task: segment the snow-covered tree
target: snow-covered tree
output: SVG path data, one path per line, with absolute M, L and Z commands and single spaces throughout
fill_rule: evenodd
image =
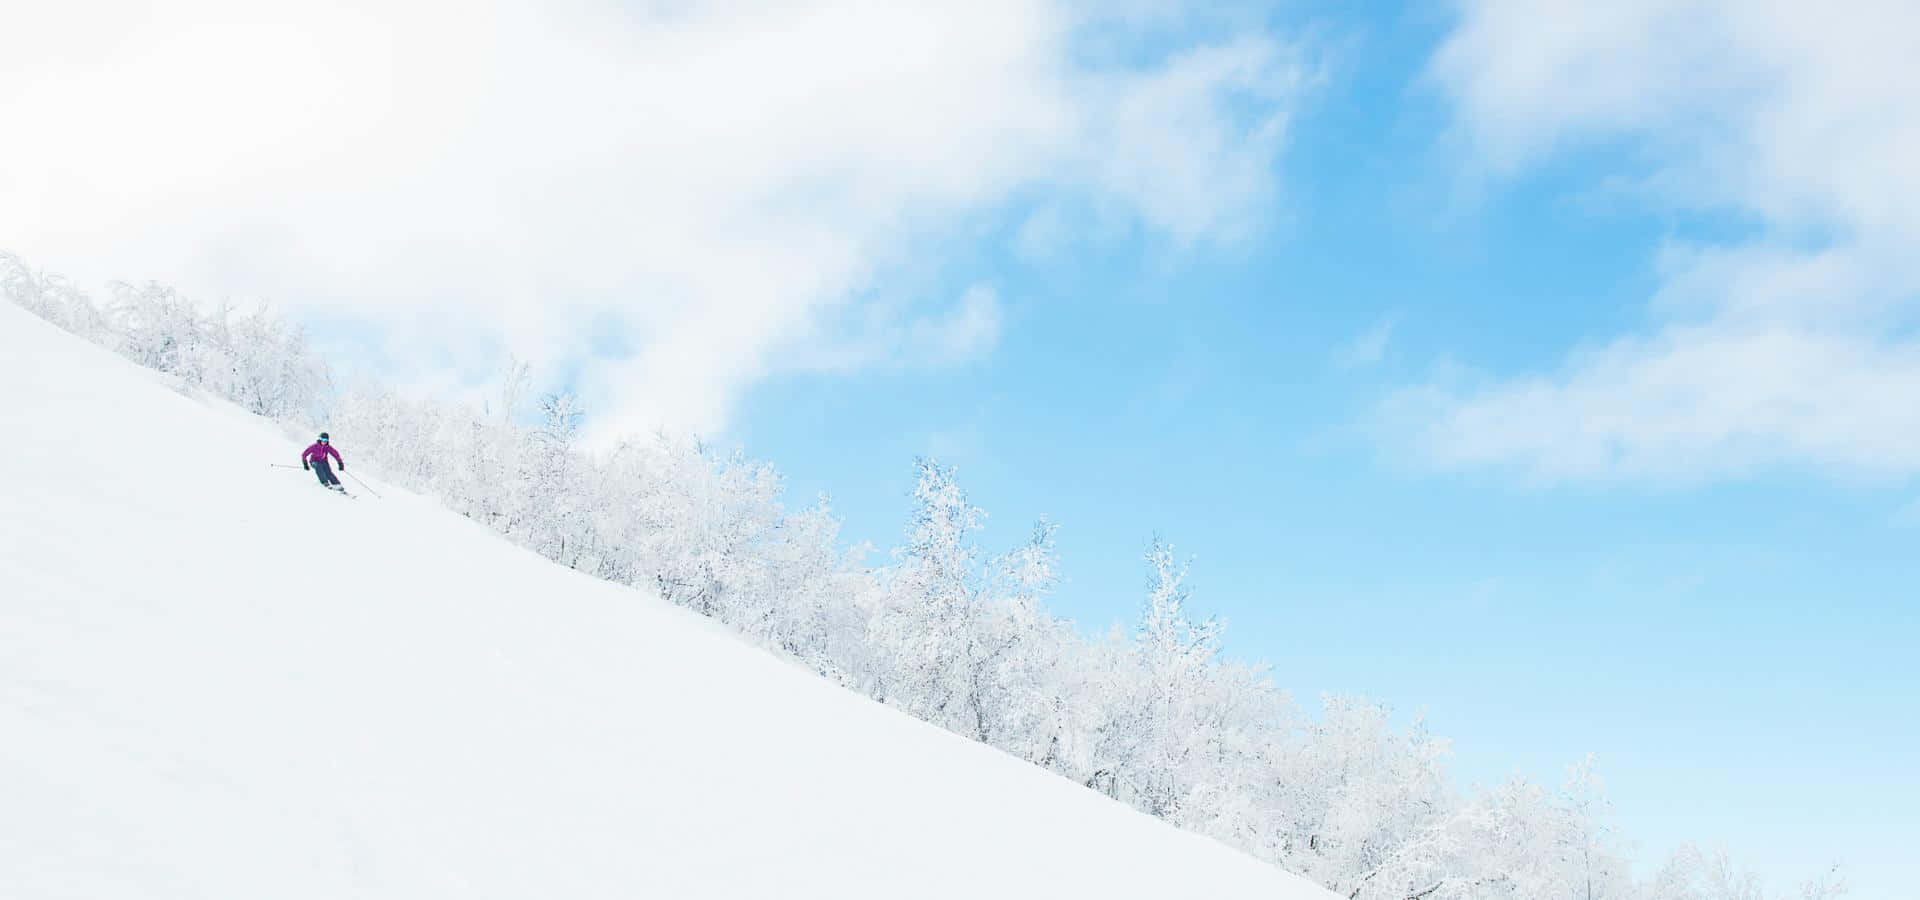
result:
M 1118 795 L 1159 816 L 1179 819 L 1189 791 L 1207 762 L 1205 755 L 1223 725 L 1210 688 L 1222 625 L 1216 620 L 1194 621 L 1187 612 L 1188 564 L 1178 561 L 1172 547 L 1156 539 L 1146 555 L 1149 571 L 1148 593 L 1135 641 L 1140 675 L 1124 729 L 1129 736 Z
M 983 588 L 979 553 L 972 536 L 983 526 L 984 513 L 969 502 L 951 470 L 927 459 L 916 461 L 918 478 L 913 492 L 914 508 L 905 546 L 896 551 L 896 564 L 887 575 L 881 608 L 870 624 L 870 632 L 883 662 L 872 687 L 877 697 L 931 722 L 976 737 L 984 730 L 984 713 L 975 694 L 974 663 L 981 631 L 977 606 Z

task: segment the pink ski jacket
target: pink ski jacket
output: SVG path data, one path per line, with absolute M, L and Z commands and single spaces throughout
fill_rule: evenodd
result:
M 342 462 L 341 457 L 328 443 L 316 442 L 304 450 L 302 457 L 303 463 L 323 462 L 330 454 L 335 462 Z

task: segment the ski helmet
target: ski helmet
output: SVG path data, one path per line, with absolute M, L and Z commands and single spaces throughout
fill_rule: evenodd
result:
M 318 435 L 319 440 L 324 442 L 330 440 L 329 434 L 324 432 L 323 432 Z

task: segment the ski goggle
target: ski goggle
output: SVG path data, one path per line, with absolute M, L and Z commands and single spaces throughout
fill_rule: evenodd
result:
M 330 443 L 330 438 L 322 437 L 317 440 L 322 443 Z

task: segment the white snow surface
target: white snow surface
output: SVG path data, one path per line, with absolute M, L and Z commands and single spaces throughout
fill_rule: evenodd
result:
M 166 380 L 0 303 L 0 899 L 425 898 L 767 897 L 1330 898 L 1330 893 L 1219 844 L 1178 830 L 1036 768 L 871 702 L 739 640 L 715 624 L 643 594 L 567 571 L 353 465 L 386 499 L 329 496 L 294 465 L 303 442 L 226 404 L 179 394 Z

